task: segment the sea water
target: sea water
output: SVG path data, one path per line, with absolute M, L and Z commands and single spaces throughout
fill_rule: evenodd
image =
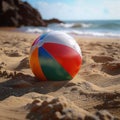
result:
M 89 36 L 107 37 L 120 37 L 120 20 L 92 20 L 86 21 L 87 20 L 83 21 L 63 21 L 63 23 L 55 24 L 57 23 L 53 24 L 50 24 L 46 27 L 40 27 L 42 26 L 36 27 L 31 26 L 27 27 L 22 27 L 18 29 L 26 32 L 38 33 L 42 33 L 46 32 L 53 31 L 53 30 L 66 32 L 66 33 L 74 35 Z

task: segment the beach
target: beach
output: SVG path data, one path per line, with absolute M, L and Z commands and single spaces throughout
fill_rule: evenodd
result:
M 0 29 L 0 120 L 13 120 L 11 119 L 19 120 L 27 120 L 25 119 L 35 120 L 39 119 L 46 120 L 46 116 L 48 118 L 53 117 L 53 119 L 63 120 L 66 116 L 70 120 L 73 118 L 77 120 L 78 118 L 81 120 L 118 120 L 120 117 L 120 37 L 108 37 L 86 36 L 74 36 L 82 51 L 82 65 L 77 75 L 72 80 L 68 81 L 39 81 L 33 74 L 30 68 L 29 63 L 29 58 L 30 48 L 33 42 L 40 34 L 20 32 Z M 54 110 L 54 112 L 50 111 Z M 101 115 L 103 119 L 101 119 Z

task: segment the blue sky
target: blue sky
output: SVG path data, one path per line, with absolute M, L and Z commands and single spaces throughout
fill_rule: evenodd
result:
M 103 19 L 120 19 L 120 0 L 25 0 L 27 1 L 34 7 L 39 10 L 43 18 L 46 19 L 54 18 L 58 18 L 62 20 L 86 20 Z

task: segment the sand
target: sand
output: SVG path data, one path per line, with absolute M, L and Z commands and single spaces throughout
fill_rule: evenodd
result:
M 78 37 L 74 36 L 76 40 L 80 46 L 82 50 L 83 59 L 82 66 L 76 77 L 69 81 L 48 81 L 42 82 L 35 78 L 30 69 L 29 64 L 29 55 L 30 47 L 32 43 L 40 34 L 33 34 L 17 32 L 12 32 L 4 30 L 0 30 L 0 120 L 24 120 L 28 119 L 33 120 L 41 120 L 54 119 L 63 120 L 69 118 L 68 120 L 76 119 L 85 120 L 116 120 L 120 118 L 120 38 L 108 38 L 86 37 Z

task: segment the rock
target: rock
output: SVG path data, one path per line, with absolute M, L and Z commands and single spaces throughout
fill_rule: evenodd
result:
M 48 20 L 44 20 L 44 22 L 48 24 L 57 23 L 63 23 L 63 21 L 61 21 L 55 18 Z
M 1 0 L 0 3 L 0 26 L 7 26 L 18 27 L 22 25 L 28 26 L 32 25 L 30 26 L 47 26 L 47 24 L 43 21 L 41 16 L 40 14 L 36 9 L 32 8 L 32 6 L 26 2 L 24 2 L 20 0 Z
M 31 5 L 26 2 L 24 2 L 24 3 L 19 5 L 19 10 L 20 8 L 19 12 L 20 16 L 23 16 L 21 17 L 24 19 L 20 20 L 20 22 L 22 25 L 31 26 L 29 25 L 38 26 L 46 26 L 47 25 L 42 19 L 42 17 L 38 11 L 30 6 Z

